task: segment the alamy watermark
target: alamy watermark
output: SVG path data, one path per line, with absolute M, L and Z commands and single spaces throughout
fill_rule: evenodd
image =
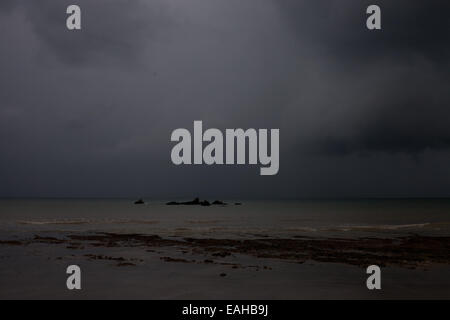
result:
M 194 121 L 193 138 L 188 129 L 181 128 L 174 130 L 171 135 L 171 142 L 178 142 L 173 148 L 171 154 L 171 160 L 176 165 L 204 164 L 211 165 L 215 164 L 217 165 L 250 164 L 252 165 L 261 164 L 260 175 L 276 175 L 279 170 L 279 129 L 270 129 L 270 153 L 269 150 L 269 129 L 255 129 L 251 128 L 244 131 L 243 129 L 226 129 L 224 134 L 218 129 L 210 128 L 203 132 L 203 125 L 202 121 Z M 192 142 L 193 144 L 193 159 L 192 156 Z M 204 148 L 204 142 L 208 143 Z

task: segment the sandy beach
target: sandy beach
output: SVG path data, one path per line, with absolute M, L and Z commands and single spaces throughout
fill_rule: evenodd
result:
M 258 240 L 202 239 L 164 239 L 157 236 L 142 235 L 98 234 L 86 235 L 70 234 L 60 238 L 36 236 L 32 239 L 20 241 L 0 241 L 1 299 L 29 298 L 36 299 L 106 298 L 167 299 L 374 299 L 403 298 L 449 299 L 450 272 L 448 267 L 450 262 L 449 238 L 432 238 L 416 237 L 390 240 L 374 239 L 347 240 L 339 239 L 262 239 Z M 371 264 L 382 265 L 383 279 L 383 290 L 376 292 L 367 290 L 365 283 L 366 276 L 364 267 Z M 82 290 L 77 292 L 68 291 L 65 287 L 65 268 L 72 263 L 82 268 Z

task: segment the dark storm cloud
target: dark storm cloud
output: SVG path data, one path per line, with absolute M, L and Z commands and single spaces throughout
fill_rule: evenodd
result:
M 330 56 L 353 64 L 355 59 L 360 63 L 367 62 L 371 59 L 395 58 L 406 59 L 419 55 L 431 60 L 444 60 L 448 62 L 450 51 L 450 19 L 448 19 L 449 2 L 444 0 L 420 1 L 398 0 L 361 1 L 345 2 L 337 0 L 320 1 L 306 1 L 289 0 L 276 2 L 297 34 L 301 35 L 298 41 L 304 41 L 305 37 L 311 42 L 307 45 L 314 44 Z M 370 4 L 376 4 L 381 7 L 383 32 L 373 32 L 361 27 L 365 25 L 367 16 L 363 15 Z
M 270 198 L 317 196 L 422 195 L 444 195 L 450 193 L 450 172 L 445 170 L 450 154 L 449 34 L 448 4 L 443 1 L 381 1 L 383 30 L 370 32 L 365 27 L 367 1 L 235 0 L 172 0 L 132 1 L 118 0 L 76 1 L 82 8 L 82 31 L 70 32 L 65 28 L 66 6 L 75 2 L 63 0 L 2 0 L 0 8 L 0 196 L 149 196 L 155 198 L 203 197 Z M 180 126 L 192 130 L 193 120 L 203 120 L 205 128 L 280 128 L 280 173 L 275 177 L 260 177 L 255 166 L 174 166 L 170 161 L 170 133 Z
M 450 101 L 448 94 L 441 94 L 439 95 L 435 92 L 425 91 L 423 87 L 419 87 L 418 92 L 410 93 L 404 97 L 392 97 L 392 99 L 383 101 L 383 105 L 379 112 L 363 127 L 359 135 L 356 136 L 353 148 L 357 150 L 366 150 L 414 153 L 422 152 L 426 149 L 446 149 L 450 147 L 449 109 Z M 352 146 L 347 146 L 350 151 Z
M 447 17 L 447 13 L 450 9 L 450 3 L 443 1 L 377 1 L 382 10 L 382 31 L 369 31 L 363 27 L 367 16 L 362 14 L 371 2 L 347 3 L 340 1 L 283 1 L 278 3 L 280 10 L 287 19 L 300 44 L 317 54 L 328 66 L 331 59 L 335 62 L 331 66 L 341 78 L 350 83 L 334 83 L 339 91 L 339 100 L 328 99 L 326 109 L 341 108 L 345 104 L 345 112 L 358 114 L 361 109 L 366 111 L 363 117 L 354 119 L 348 113 L 345 120 L 340 123 L 339 116 L 335 118 L 337 123 L 323 129 L 307 142 L 307 149 L 317 152 L 343 154 L 355 152 L 404 152 L 413 154 L 428 149 L 450 148 L 449 104 L 450 100 L 450 73 L 450 21 Z M 335 71 L 329 71 L 326 82 Z M 366 82 L 361 88 L 360 82 Z M 295 100 L 292 104 L 300 104 Z
M 450 136 L 449 115 L 450 95 L 448 91 L 449 79 L 441 76 L 441 71 L 428 70 L 425 66 L 414 72 L 391 72 L 392 80 L 386 80 L 386 85 L 373 88 L 379 94 L 368 102 L 361 101 L 361 106 L 370 109 L 365 118 L 348 123 L 353 129 L 350 133 L 343 128 L 337 127 L 329 131 L 325 129 L 323 133 L 319 133 L 310 142 L 309 146 L 312 151 L 329 153 L 380 152 L 417 154 L 427 149 L 450 149 Z
M 139 58 L 149 39 L 156 36 L 159 28 L 163 28 L 167 18 L 160 1 L 147 2 L 138 0 L 137 1 L 121 0 L 112 1 L 106 0 L 80 0 L 75 3 L 82 8 L 82 32 L 72 32 L 60 27 L 65 25 L 67 17 L 66 8 L 75 2 L 67 0 L 58 1 L 50 0 L 33 1 L 23 0 L 16 0 L 14 5 L 23 11 L 34 32 L 51 53 L 66 63 L 73 64 L 101 63 L 108 62 L 119 63 L 130 63 Z M 12 2 L 6 2 L 6 9 L 13 7 Z

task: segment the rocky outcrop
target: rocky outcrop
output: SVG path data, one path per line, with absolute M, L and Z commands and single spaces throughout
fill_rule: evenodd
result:
M 226 205 L 226 203 L 222 201 L 218 200 L 215 200 L 215 201 L 211 203 L 207 200 L 203 200 L 201 201 L 198 197 L 191 201 L 182 202 L 172 201 L 166 203 L 166 205 L 198 205 L 202 206 L 221 205 Z

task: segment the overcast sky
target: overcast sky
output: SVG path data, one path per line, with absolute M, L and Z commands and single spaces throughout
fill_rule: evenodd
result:
M 0 197 L 109 197 L 188 198 L 193 196 L 237 199 L 256 198 L 450 196 L 450 1 L 399 0 L 393 1 L 285 0 L 0 0 Z M 170 133 L 177 128 L 192 129 L 193 120 L 202 120 L 204 128 L 280 128 L 280 170 L 277 176 L 259 176 L 259 166 L 174 166 L 170 159 Z M 365 26 L 367 5 L 375 3 L 382 8 L 382 31 L 368 31 Z M 71 32 L 66 29 L 66 7 L 75 3 L 82 8 L 82 31 Z

